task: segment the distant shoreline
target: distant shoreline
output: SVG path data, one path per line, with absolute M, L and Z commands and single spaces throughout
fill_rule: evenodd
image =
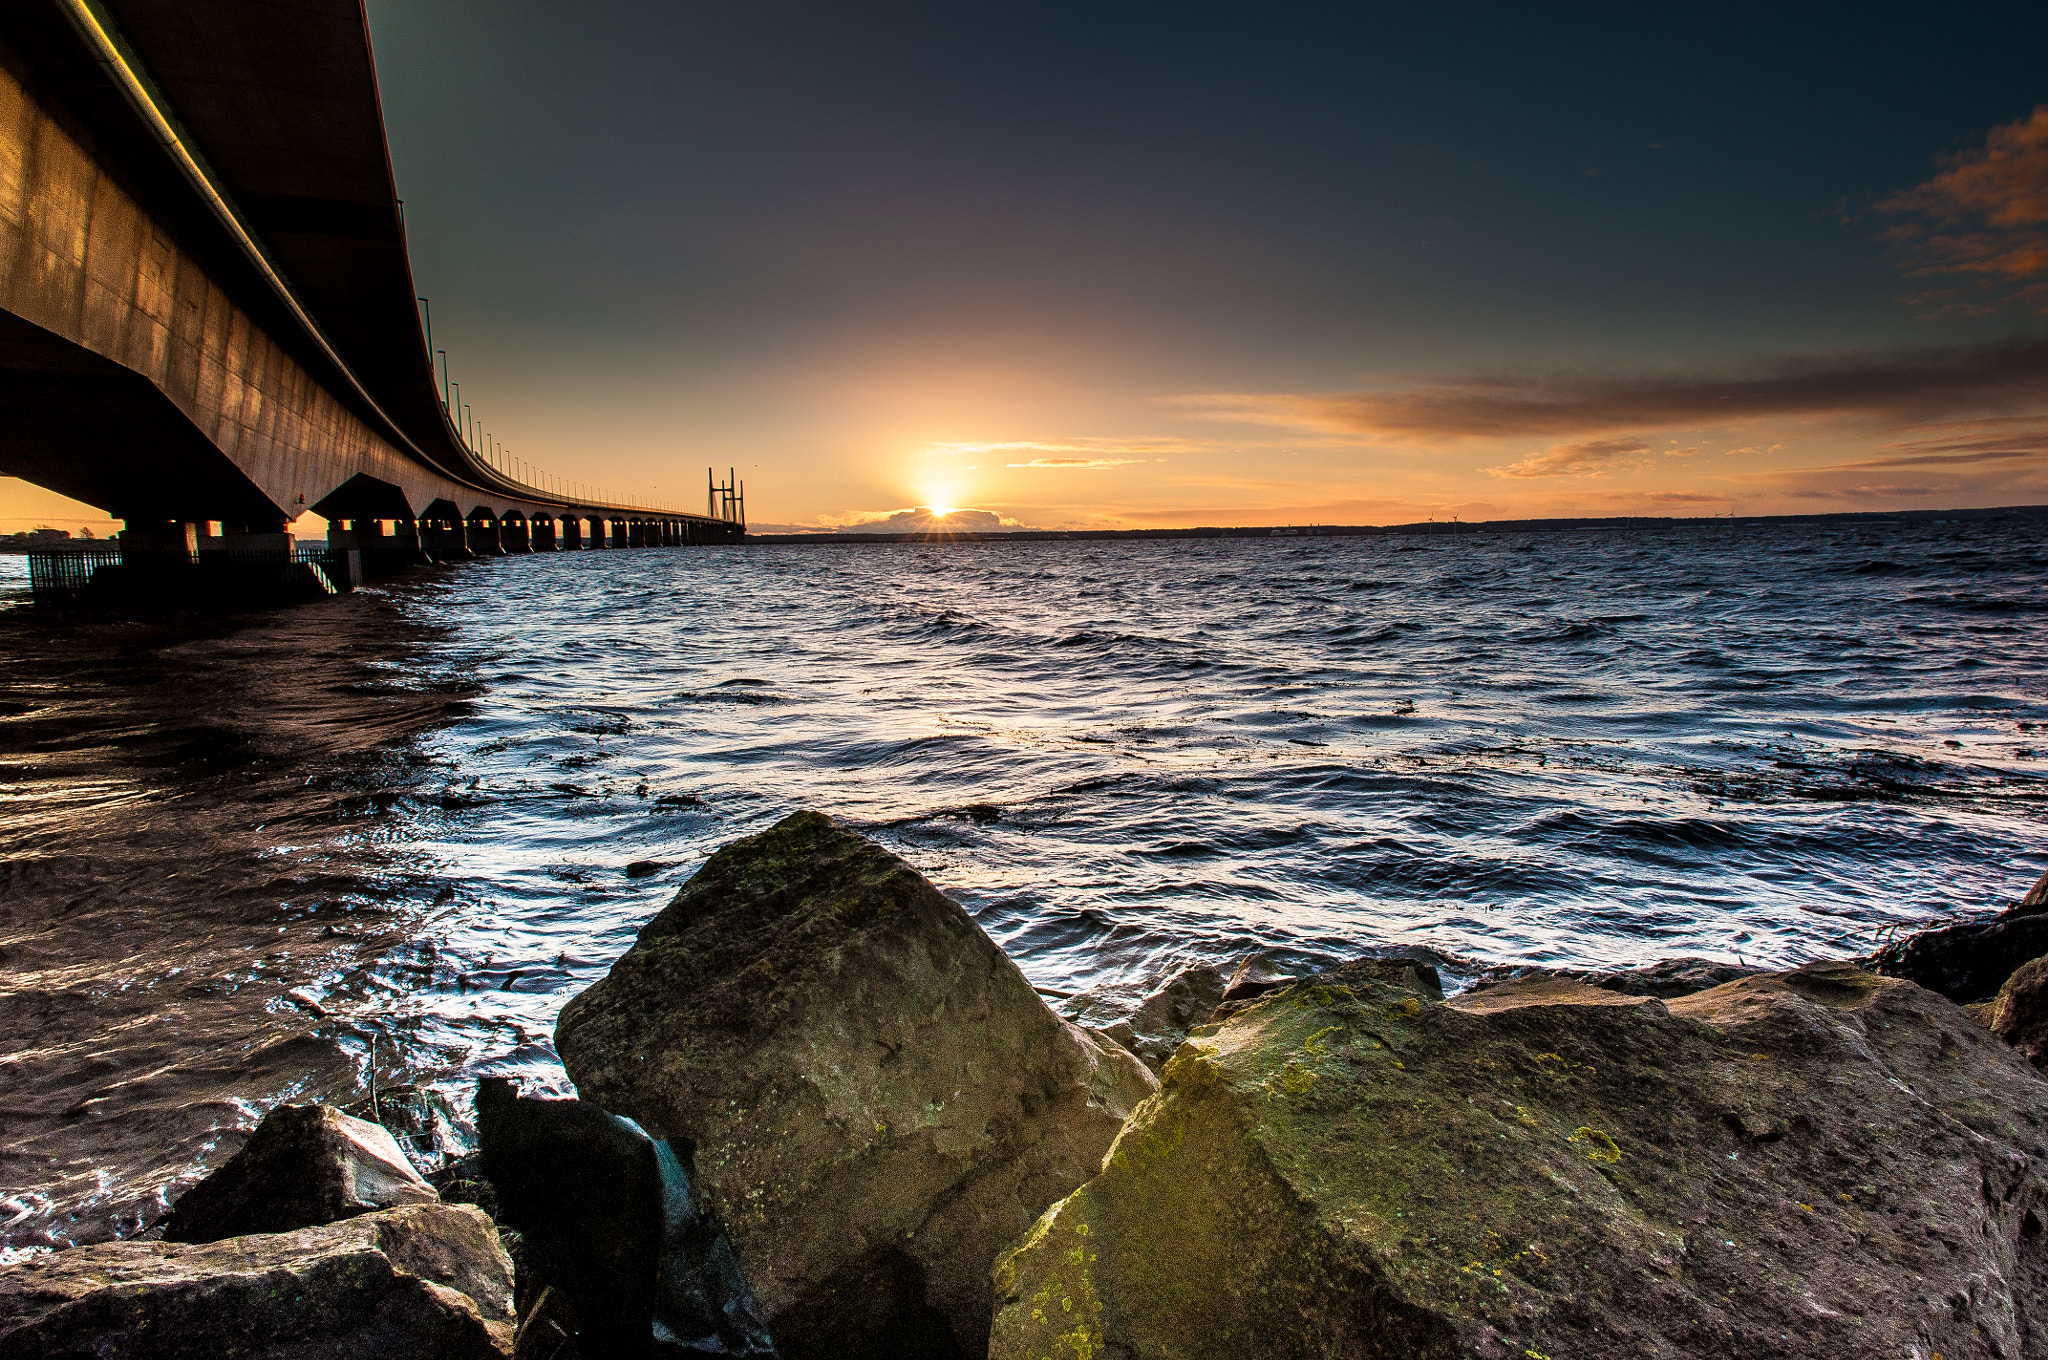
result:
M 1473 533 L 1517 533 L 1610 530 L 1633 531 L 1680 528 L 1771 527 L 1797 524 L 1832 525 L 2012 521 L 2048 523 L 2048 504 L 1970 509 L 1920 510 L 1889 512 L 1842 512 L 1784 515 L 1684 517 L 1624 516 L 1478 521 L 1427 521 L 1396 525 L 1310 525 L 1077 530 L 921 531 L 905 533 L 821 532 L 811 533 L 746 534 L 747 544 L 871 544 L 1142 539 L 1234 539 L 1238 538 L 1454 535 Z

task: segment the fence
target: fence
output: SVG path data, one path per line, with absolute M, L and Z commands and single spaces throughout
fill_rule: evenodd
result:
M 31 594 L 37 607 L 86 607 L 128 605 L 181 605 L 192 607 L 278 603 L 346 592 L 354 582 L 347 551 L 322 545 L 277 549 L 204 549 L 195 554 L 151 550 L 128 561 L 117 542 L 28 549 Z

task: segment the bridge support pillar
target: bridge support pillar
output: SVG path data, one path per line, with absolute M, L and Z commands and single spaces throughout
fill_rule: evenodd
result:
M 329 551 L 343 555 L 348 575 L 348 584 L 351 589 L 363 585 L 366 573 L 365 543 L 375 541 L 374 536 L 381 528 L 377 521 L 347 520 L 332 520 L 329 527 L 328 538 Z M 359 526 L 366 524 L 370 527 L 369 532 Z
M 288 554 L 292 551 L 295 541 L 284 521 L 224 524 L 219 546 L 231 552 L 262 552 Z
M 205 526 L 191 522 L 134 520 L 125 520 L 119 539 L 123 561 L 130 564 L 145 559 L 163 559 L 190 564 L 196 560 Z
M 479 556 L 501 556 L 504 552 L 498 521 L 479 515 L 465 521 L 466 546 L 470 553 Z

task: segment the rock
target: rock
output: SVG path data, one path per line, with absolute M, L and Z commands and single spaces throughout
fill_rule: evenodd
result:
M 1131 1015 L 1094 1032 L 1125 1046 L 1156 1075 L 1193 1026 L 1209 1019 L 1222 999 L 1227 984 L 1223 973 L 1212 967 L 1197 964 L 1176 974 L 1144 1000 Z
M 978 1355 L 984 1350 L 993 1301 L 988 1272 L 996 1255 L 1049 1205 L 1094 1174 L 1125 1116 L 1157 1083 L 1131 1055 L 1054 1016 L 970 917 L 894 855 L 808 811 L 716 853 L 600 981 L 568 1004 L 557 1023 L 557 1047 L 581 1094 L 691 1152 L 699 1208 L 724 1228 L 778 1345 L 787 1356 Z
M 1200 1027 L 1166 1068 L 1161 1094 L 1134 1114 L 1097 1178 L 1049 1211 L 999 1264 L 991 1360 L 1049 1357 L 1571 1357 L 1575 1360 L 1747 1356 L 2014 1356 L 2048 1354 L 2048 1185 L 2041 1178 L 2048 1084 L 1950 1002 L 1915 985 L 1835 964 L 1751 977 L 1668 1002 L 1557 979 L 1531 979 L 1441 1003 L 1343 967 L 1268 997 L 1221 1025 Z
M 669 867 L 668 862 L 652 860 L 636 860 L 627 864 L 623 870 L 628 879 L 639 879 L 654 876 Z
M 564 1304 L 557 1314 L 579 1354 L 591 1360 L 646 1354 L 655 1339 L 721 1355 L 772 1355 L 772 1346 L 723 1235 L 694 1212 L 687 1174 L 674 1150 L 650 1140 L 638 1126 L 584 1101 L 525 1099 L 506 1078 L 484 1078 L 478 1085 L 481 1190 L 520 1235 L 520 1252 L 531 1265 L 519 1288 L 522 1313 L 538 1305 L 543 1289 L 551 1289 Z
M 1886 944 L 1870 957 L 1873 970 L 1886 975 L 1908 979 L 1962 1004 L 1993 999 L 2007 978 L 2024 963 L 2048 954 L 2048 876 L 2044 876 L 2018 903 L 1995 917 L 1922 931 Z
M 2038 958 L 2020 967 L 2004 983 L 1991 1007 L 1989 1028 L 2037 1069 L 2048 1070 L 2048 958 Z
M 652 1144 L 641 1131 L 587 1102 L 524 1099 L 505 1078 L 485 1078 L 479 1083 L 476 1104 L 481 1163 L 496 1200 L 498 1217 L 520 1233 L 538 1280 L 523 1282 L 521 1305 L 530 1308 L 543 1281 L 567 1298 L 571 1331 L 588 1357 L 643 1355 L 650 1342 L 661 1224 L 661 1187 Z
M 1591 972 L 1574 975 L 1587 984 L 1627 995 L 1656 997 L 1667 1000 L 1689 995 L 1742 978 L 1762 974 L 1769 971 L 1761 967 L 1690 957 L 1680 957 L 1639 968 Z
M 385 1128 L 320 1105 L 274 1107 L 235 1156 L 176 1200 L 159 1233 L 165 1242 L 204 1243 L 255 1233 L 274 1233 L 329 1223 L 380 1209 L 439 1201 L 434 1188 L 421 1178 Z
M 510 1268 L 487 1216 L 472 1208 L 434 1204 L 383 1210 L 316 1227 L 195 1244 L 129 1241 L 75 1248 L 0 1268 L 0 1354 L 54 1360 L 211 1360 L 256 1356 L 269 1360 L 488 1360 L 511 1355 L 514 1342 Z
M 1268 957 L 1254 953 L 1246 956 L 1235 968 L 1226 983 L 1220 1002 L 1249 1001 L 1275 989 L 1299 980 L 1296 976 L 1286 973 Z

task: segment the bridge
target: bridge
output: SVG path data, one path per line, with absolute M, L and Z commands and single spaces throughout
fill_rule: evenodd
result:
M 407 562 L 566 549 L 740 542 L 745 528 L 736 486 L 712 486 L 705 512 L 595 497 L 580 487 L 524 477 L 473 436 L 437 376 L 407 251 L 361 0 L 12 0 L 0 9 L 0 470 L 97 507 L 123 522 L 121 553 L 200 562 L 211 553 L 291 553 L 290 524 L 308 510 L 329 520 L 329 547 L 371 574 Z

